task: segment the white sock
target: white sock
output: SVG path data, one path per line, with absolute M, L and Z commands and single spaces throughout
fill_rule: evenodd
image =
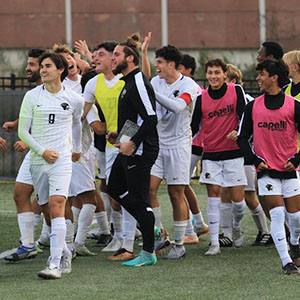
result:
M 101 196 L 104 202 L 104 207 L 107 214 L 108 223 L 110 224 L 111 222 L 111 211 L 112 211 L 109 197 L 107 193 L 101 192 Z
M 271 220 L 270 227 L 271 234 L 276 247 L 278 253 L 282 262 L 283 267 L 284 266 L 288 263 L 292 261 L 288 253 L 287 241 L 286 240 L 286 235 L 284 227 L 284 221 L 285 217 L 284 208 L 283 206 L 279 206 L 274 208 L 269 211 L 270 213 Z
M 21 236 L 22 245 L 26 247 L 33 247 L 34 245 L 34 213 L 32 212 L 25 212 L 23 213 L 19 213 L 18 216 L 18 223 Z
M 202 227 L 204 223 L 204 219 L 201 211 L 197 214 L 192 214 L 192 216 L 194 220 L 195 224 L 195 227 L 199 227 L 200 229 Z
M 287 213 L 288 215 L 289 224 L 290 232 L 290 243 L 293 245 L 297 245 L 299 244 L 300 226 L 300 211 L 299 211 L 295 213 Z
M 186 232 L 187 220 L 183 220 L 185 221 L 174 221 L 174 244 L 177 245 L 183 245 L 185 232 Z
M 106 235 L 110 234 L 110 230 L 106 211 L 103 211 L 95 213 L 95 217 L 99 226 L 100 230 L 102 234 L 106 234 Z
M 161 219 L 161 211 L 160 206 L 158 207 L 152 208 L 153 213 L 155 218 L 155 226 L 156 226 L 160 228 L 162 228 Z
M 43 218 L 43 224 L 41 233 L 39 239 L 39 241 L 44 242 L 42 241 L 47 242 L 48 242 L 49 238 L 50 238 L 51 230 L 51 226 L 48 226 L 46 222 L 45 218 Z
M 232 201 L 232 210 L 233 220 L 232 224 L 233 228 L 239 229 L 241 226 L 241 221 L 245 213 L 246 209 L 246 204 L 245 200 L 240 201 L 242 202 L 236 202 Z
M 120 211 L 117 211 L 112 208 L 111 211 L 111 217 L 114 229 L 114 238 L 116 238 L 122 240 L 122 215 Z
M 219 205 L 221 201 L 220 197 L 208 197 L 207 214 L 208 223 L 210 231 L 211 246 L 212 245 L 220 244 L 218 238 L 219 232 L 220 216 Z
M 66 226 L 66 239 L 65 237 L 66 244 L 69 250 L 70 250 L 71 252 L 74 247 L 74 225 L 71 220 L 67 219 L 65 220 Z
M 262 207 L 261 204 L 258 204 L 258 205 L 255 209 L 251 210 L 251 214 L 252 218 L 254 221 L 256 225 L 258 230 L 263 234 L 268 234 L 269 232 L 267 225 L 266 217 Z
M 35 234 L 37 229 L 40 223 L 41 215 L 42 214 L 34 214 L 34 236 Z
M 78 220 L 81 209 L 78 208 L 74 206 L 72 206 L 71 209 L 72 209 L 73 217 L 74 233 L 74 235 L 77 231 L 78 225 Z
M 135 218 L 123 207 L 122 206 L 123 224 L 123 243 L 122 248 L 123 248 L 130 252 L 133 252 L 133 246 L 135 238 L 136 229 L 136 225 L 137 223 Z
M 77 235 L 76 233 L 75 243 L 77 244 L 84 245 L 85 243 L 87 234 L 90 226 L 92 222 L 96 206 L 92 204 L 83 204 L 79 217 L 78 222 Z
M 220 206 L 220 225 L 225 236 L 231 239 L 232 239 L 232 203 L 221 203 Z
M 192 215 L 190 211 L 190 217 L 187 221 L 187 223 L 185 235 L 188 236 L 193 237 L 197 236 L 194 230 L 194 227 L 192 223 Z
M 59 269 L 61 259 L 65 245 L 66 229 L 65 218 L 63 217 L 59 217 L 61 218 L 55 218 L 51 220 L 51 224 L 50 245 L 50 261 L 49 266 L 53 265 Z

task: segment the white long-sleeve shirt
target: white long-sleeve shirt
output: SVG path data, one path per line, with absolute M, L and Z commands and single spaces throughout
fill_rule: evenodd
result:
M 20 111 L 18 132 L 20 139 L 26 143 L 31 150 L 31 155 L 30 160 L 31 164 L 45 164 L 46 162 L 42 157 L 44 150 L 55 150 L 59 155 L 60 159 L 66 158 L 70 160 L 72 151 L 77 153 L 81 152 L 81 118 L 84 102 L 82 97 L 76 93 L 63 87 L 58 93 L 54 94 L 47 91 L 43 84 L 27 92 L 24 97 Z M 72 135 L 73 137 L 73 150 L 72 147 Z

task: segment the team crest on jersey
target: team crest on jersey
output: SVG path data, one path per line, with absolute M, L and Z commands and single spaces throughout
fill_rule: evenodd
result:
M 271 184 L 267 184 L 266 187 L 268 191 L 269 191 L 273 190 L 273 186 Z
M 123 98 L 127 92 L 126 88 L 125 90 L 124 88 L 121 94 L 121 98 Z
M 210 173 L 205 173 L 205 178 L 208 179 L 211 177 Z
M 174 97 L 177 97 L 179 94 L 179 90 L 175 90 L 173 93 Z
M 64 110 L 69 110 L 69 108 L 70 108 L 68 103 L 62 103 L 61 105 Z

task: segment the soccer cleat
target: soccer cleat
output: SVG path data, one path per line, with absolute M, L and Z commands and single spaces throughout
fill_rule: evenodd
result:
M 233 246 L 233 242 L 232 239 L 231 239 L 228 237 L 224 235 L 224 233 L 220 234 L 219 235 L 219 243 L 220 247 L 231 247 Z
M 263 234 L 260 243 L 261 246 L 270 246 L 274 245 L 274 242 L 272 238 L 271 234 Z
M 195 236 L 185 236 L 184 239 L 184 244 L 199 244 L 199 239 L 197 235 Z
M 141 250 L 141 251 L 138 256 L 137 256 L 133 259 L 126 262 L 122 263 L 123 266 L 136 267 L 147 266 L 155 264 L 157 261 L 156 255 L 154 253 L 150 255 L 149 254 L 147 255 L 144 250 Z
M 63 273 L 67 274 L 71 273 L 72 267 L 71 269 L 72 256 L 72 252 L 70 255 L 66 255 L 62 256 L 60 264 L 60 272 Z
M 219 244 L 213 244 L 215 245 L 210 245 L 208 250 L 205 253 L 206 256 L 212 256 L 217 255 L 221 253 L 220 246 Z
M 185 249 L 183 245 L 173 245 L 169 253 L 164 256 L 163 255 L 163 259 L 179 259 L 185 256 L 186 254 Z
M 204 224 L 200 227 L 194 226 L 194 230 L 198 237 L 202 235 L 205 235 L 209 233 L 209 227 L 206 223 L 202 223 Z
M 154 249 L 156 253 L 157 256 L 161 255 L 164 251 L 170 244 L 170 240 L 166 231 L 162 229 L 161 236 L 160 236 L 155 244 Z
M 37 242 L 38 243 L 40 247 L 45 248 L 49 248 L 50 246 L 50 238 L 48 239 L 44 239 L 41 237 L 40 237 Z
M 103 247 L 102 252 L 115 252 L 119 250 L 120 248 L 121 250 L 122 244 L 122 240 L 115 238 L 113 238 L 109 244 L 104 248 Z
M 92 239 L 99 239 L 101 235 L 100 229 L 98 226 L 97 228 L 91 229 L 87 234 L 87 238 Z
M 123 261 L 130 260 L 134 258 L 135 258 L 135 256 L 134 252 L 130 252 L 123 248 L 122 248 L 115 252 L 112 256 L 107 257 L 108 260 L 113 261 Z
M 59 279 L 61 278 L 61 274 L 60 269 L 59 271 L 57 267 L 52 268 L 48 267 L 46 267 L 46 268 L 38 273 L 38 277 L 45 279 Z
M 17 251 L 11 254 L 4 257 L 5 260 L 10 261 L 14 261 L 14 262 L 22 260 L 27 259 L 35 258 L 37 256 L 38 252 L 35 247 L 30 247 L 20 246 L 17 250 Z
M 232 228 L 233 245 L 238 248 L 242 246 L 243 242 L 243 238 L 244 238 L 241 228 L 237 229 L 236 228 Z
M 256 238 L 252 243 L 251 246 L 261 246 L 261 244 L 262 236 L 263 236 L 261 231 L 258 231 Z
M 299 275 L 300 273 L 300 271 L 297 267 L 293 262 L 289 262 L 291 263 L 288 263 L 284 266 L 282 267 L 283 271 L 286 275 Z
M 71 250 L 72 256 L 72 260 L 75 260 L 77 256 L 75 248 L 72 248 Z
M 154 240 L 158 240 L 162 235 L 162 231 L 161 228 L 160 228 L 156 226 L 154 226 Z
M 95 246 L 100 247 L 105 247 L 111 242 L 112 238 L 111 234 L 101 234 L 99 237 L 98 241 L 95 245 Z
M 135 236 L 135 240 L 139 240 L 142 239 L 142 234 L 139 228 L 136 228 Z
M 300 256 L 299 245 L 293 245 L 289 243 L 290 249 L 290 255 L 292 259 L 294 264 L 298 267 L 300 267 Z
M 97 254 L 93 252 L 90 251 L 85 245 L 75 244 L 75 250 L 77 255 L 80 256 L 96 256 Z

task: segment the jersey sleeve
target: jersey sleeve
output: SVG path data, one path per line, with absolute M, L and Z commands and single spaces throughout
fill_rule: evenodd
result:
M 41 145 L 34 139 L 30 133 L 30 130 L 33 119 L 33 111 L 34 103 L 31 97 L 29 92 L 27 92 L 24 97 L 19 115 L 19 119 L 18 132 L 19 138 L 33 151 L 42 156 L 43 152 L 47 149 Z
M 84 101 L 90 103 L 95 103 L 95 93 L 97 82 L 98 76 L 95 76 L 95 77 L 88 81 L 85 87 L 83 95 Z
M 73 119 L 72 131 L 73 143 L 73 152 L 78 153 L 80 153 L 82 149 L 81 141 L 82 137 L 82 127 L 81 118 L 83 111 L 84 102 L 82 97 L 78 95 L 77 96 L 76 101 L 74 106 Z
M 87 122 L 90 124 L 96 121 L 99 121 L 100 123 L 100 119 L 98 113 L 97 107 L 94 104 L 89 111 L 86 117 Z

